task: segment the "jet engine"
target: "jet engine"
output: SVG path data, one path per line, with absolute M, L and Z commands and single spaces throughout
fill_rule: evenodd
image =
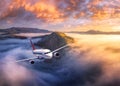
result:
M 57 52 L 56 52 L 54 53 L 53 54 L 54 57 L 59 57 L 61 55 Z
M 30 64 L 32 64 L 36 63 L 32 60 L 28 62 L 32 63 Z

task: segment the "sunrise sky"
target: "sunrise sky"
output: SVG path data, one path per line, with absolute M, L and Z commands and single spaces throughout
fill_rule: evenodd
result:
M 0 28 L 3 29 L 11 27 L 32 27 L 42 29 L 55 30 L 78 31 L 94 30 L 107 31 L 120 31 L 120 0 L 0 0 Z

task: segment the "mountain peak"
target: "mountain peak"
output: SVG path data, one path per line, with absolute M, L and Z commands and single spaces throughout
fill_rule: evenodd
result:
M 54 36 L 58 36 L 58 35 L 62 37 L 65 37 L 67 35 L 65 33 L 59 32 L 54 32 L 50 35 Z
M 49 35 L 44 36 L 43 35 L 42 40 L 41 40 L 36 44 L 41 47 L 46 48 L 53 50 L 58 48 L 62 46 L 68 44 L 66 43 L 70 43 L 74 42 L 74 39 L 61 32 L 54 32 Z

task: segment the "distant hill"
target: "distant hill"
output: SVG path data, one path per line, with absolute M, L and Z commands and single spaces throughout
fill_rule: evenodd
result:
M 12 34 L 25 33 L 47 33 L 51 31 L 40 29 L 35 28 L 31 28 L 19 27 L 12 27 L 10 28 L 4 29 L 0 29 L 0 32 L 4 34 Z
M 120 32 L 106 32 L 93 30 L 89 30 L 84 32 L 82 31 L 72 31 L 67 33 L 73 33 L 86 34 L 104 34 L 113 35 L 111 34 L 116 35 L 120 35 Z

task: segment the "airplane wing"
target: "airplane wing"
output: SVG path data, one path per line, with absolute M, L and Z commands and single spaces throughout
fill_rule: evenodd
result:
M 50 52 L 45 53 L 45 54 L 52 53 L 53 53 L 62 49 L 68 46 L 69 45 L 65 45 L 61 47 Z
M 62 49 L 68 46 L 69 45 L 65 45 L 61 47 L 50 52 L 44 53 L 46 54 L 51 53 L 53 53 Z M 31 60 L 38 59 L 38 57 L 33 57 L 35 58 L 30 58 L 19 60 L 15 61 L 18 62 L 28 61 Z M 47 55 L 45 55 L 45 56 L 46 56 Z
M 35 58 L 29 58 L 20 60 L 14 61 L 16 62 L 20 62 L 27 61 L 35 59 L 37 59 L 37 57 L 33 57 Z

